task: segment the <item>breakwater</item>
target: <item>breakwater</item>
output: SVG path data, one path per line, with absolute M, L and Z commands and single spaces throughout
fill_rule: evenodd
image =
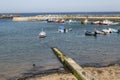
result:
M 64 20 L 71 20 L 69 19 L 76 20 L 83 20 L 87 18 L 89 19 L 87 20 L 101 20 L 108 19 L 108 20 L 120 22 L 120 16 L 118 15 L 113 15 L 115 16 L 111 15 L 102 15 L 104 16 L 98 15 L 90 15 L 86 16 L 80 15 L 39 15 L 37 16 L 22 17 L 13 17 L 13 21 L 39 21 L 48 20 L 52 21 L 61 19 Z
M 16 17 L 20 17 L 20 15 L 0 15 L 0 19 L 3 19 Z

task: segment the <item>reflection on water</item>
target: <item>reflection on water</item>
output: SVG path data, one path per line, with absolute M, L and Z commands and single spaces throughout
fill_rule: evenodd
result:
M 109 26 L 89 25 L 91 24 L 85 25 L 81 25 L 80 23 L 72 24 L 58 24 L 54 23 L 34 22 L 17 22 L 5 21 L 0 23 L 0 76 L 3 80 L 7 78 L 20 75 L 20 73 L 23 73 L 29 70 L 34 66 L 31 65 L 35 64 L 38 66 L 44 66 L 47 68 L 57 66 L 62 66 L 53 53 L 51 49 L 51 47 L 56 47 L 58 48 L 66 55 L 73 58 L 78 64 L 83 65 L 94 65 L 98 66 L 102 65 L 104 66 L 115 62 L 120 60 L 119 47 L 120 49 L 120 34 L 114 33 L 115 34 L 103 35 L 98 35 L 97 37 L 89 36 L 85 36 L 84 34 L 85 30 L 92 30 L 97 29 L 101 30 L 104 28 L 111 27 L 116 29 L 120 28 L 119 26 Z M 59 26 L 61 26 L 62 25 L 73 28 L 71 29 L 73 30 L 67 33 L 58 33 L 57 31 Z M 47 37 L 43 39 L 38 39 L 38 35 L 41 30 L 43 26 L 44 27 L 44 31 L 47 33 Z

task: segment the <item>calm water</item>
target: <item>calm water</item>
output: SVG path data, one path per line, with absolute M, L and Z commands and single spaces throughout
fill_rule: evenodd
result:
M 89 30 L 94 31 L 92 30 L 97 29 L 101 30 L 105 28 L 112 27 L 110 28 L 120 29 L 120 26 L 108 26 L 90 25 L 92 24 L 84 25 L 80 24 L 79 22 L 75 24 L 66 24 L 68 23 L 62 24 L 53 23 L 37 22 L 13 22 L 9 19 L 1 19 L 0 22 L 0 80 L 5 80 L 9 78 L 10 77 L 18 76 L 22 73 L 23 73 L 32 68 L 32 64 L 36 64 L 38 66 L 43 66 L 46 68 L 51 67 L 62 66 L 59 62 L 56 57 L 53 53 L 51 49 L 51 47 L 56 47 L 60 49 L 64 54 L 72 58 L 81 65 L 91 65 L 100 66 L 100 65 L 104 66 L 113 63 L 119 62 L 120 60 L 120 34 L 114 33 L 107 35 L 98 35 L 97 37 L 89 36 L 85 36 L 84 34 L 85 30 Z M 72 27 L 72 31 L 71 31 L 67 33 L 58 33 L 57 30 L 59 26 L 60 26 L 63 25 L 67 27 L 68 28 Z M 39 33 L 43 27 L 47 34 L 47 37 L 44 39 L 39 39 L 38 36 Z

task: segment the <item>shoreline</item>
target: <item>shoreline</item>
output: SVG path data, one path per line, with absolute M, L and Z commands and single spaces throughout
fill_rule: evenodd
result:
M 84 67 L 83 69 L 87 72 L 93 75 L 99 80 L 119 80 L 120 78 L 119 74 L 120 76 L 120 65 L 112 65 L 114 66 L 102 67 L 97 68 L 99 67 Z M 69 72 L 64 71 L 66 72 L 61 72 L 57 71 L 59 72 L 47 73 L 44 74 L 40 75 L 42 74 L 31 76 L 33 77 L 22 78 L 17 79 L 19 80 L 77 80 L 75 76 L 73 76 L 73 74 Z
M 10 79 L 17 80 L 77 80 L 75 76 L 71 73 L 67 71 L 64 70 L 62 66 L 62 68 L 60 67 L 61 68 L 51 69 L 50 69 L 42 71 L 37 72 L 33 70 L 33 74 L 29 73 L 24 73 L 24 75 L 19 77 L 10 78 Z M 112 80 L 110 79 L 115 80 L 119 80 L 120 78 L 120 65 L 110 65 L 112 66 L 100 67 L 83 67 L 84 70 L 89 73 L 95 77 L 99 80 Z
M 98 80 L 119 80 L 120 78 L 120 65 L 116 65 L 112 66 L 104 67 L 99 68 L 93 67 L 85 67 L 84 70 L 85 70 L 96 77 Z

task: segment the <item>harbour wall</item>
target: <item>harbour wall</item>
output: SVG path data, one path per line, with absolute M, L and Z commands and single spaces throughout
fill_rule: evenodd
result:
M 20 15 L 16 15 L 18 14 L 14 15 L 0 15 L 0 19 L 5 19 L 8 18 L 6 19 L 16 17 L 20 17 Z
M 13 19 L 11 20 L 16 21 L 37 21 L 50 20 L 52 21 L 53 19 L 53 21 L 56 20 L 62 19 L 63 20 L 71 20 L 69 19 L 74 20 L 85 20 L 87 18 L 89 20 L 94 20 L 92 21 L 97 20 L 103 20 L 108 19 L 108 20 L 120 22 L 120 16 L 87 16 L 89 17 L 83 16 L 73 15 L 69 16 L 71 15 L 40 15 L 42 16 L 37 16 L 23 17 L 13 17 Z

